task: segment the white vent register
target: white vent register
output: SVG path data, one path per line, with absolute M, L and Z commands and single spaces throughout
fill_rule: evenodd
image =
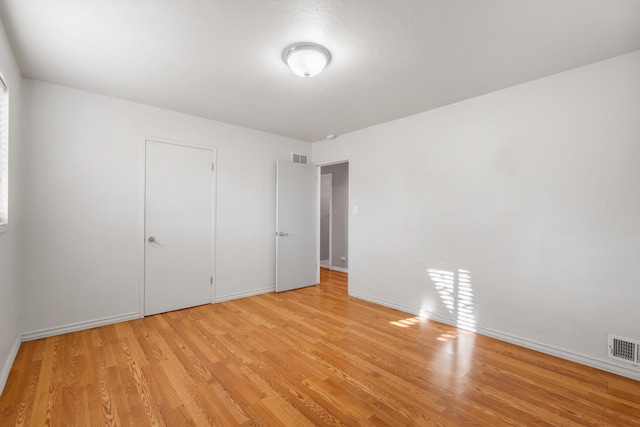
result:
M 639 341 L 610 334 L 608 336 L 608 356 L 613 359 L 622 361 L 636 365 L 640 365 L 640 341 Z
M 308 156 L 304 154 L 295 153 L 291 153 L 291 161 L 295 163 L 308 164 Z

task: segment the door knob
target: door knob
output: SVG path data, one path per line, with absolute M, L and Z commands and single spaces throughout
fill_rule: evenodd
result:
M 284 236 L 288 236 L 288 233 L 279 232 L 275 233 L 278 234 L 276 235 L 282 237 Z
M 149 236 L 147 240 L 150 243 L 155 243 L 156 241 L 155 237 L 151 236 Z

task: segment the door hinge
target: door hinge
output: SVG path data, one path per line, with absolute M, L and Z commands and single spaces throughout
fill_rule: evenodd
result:
M 211 165 L 211 171 L 215 171 L 215 165 L 213 162 Z
M 210 276 L 210 283 L 212 286 L 213 282 L 213 278 L 214 277 Z

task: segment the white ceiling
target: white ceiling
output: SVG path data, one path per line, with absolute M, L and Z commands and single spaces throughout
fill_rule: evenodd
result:
M 312 142 L 427 110 L 640 49 L 640 0 L 174 0 L 0 0 L 0 15 L 25 77 L 143 103 Z M 332 61 L 321 75 L 307 80 L 294 75 L 281 60 L 282 49 L 299 40 L 320 43 L 332 51 Z

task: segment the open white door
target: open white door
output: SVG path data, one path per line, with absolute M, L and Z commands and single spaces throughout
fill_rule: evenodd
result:
M 276 291 L 280 292 L 318 284 L 318 246 L 317 242 L 318 230 L 318 196 L 317 169 L 315 165 L 295 163 L 288 161 L 277 161 L 276 225 Z
M 205 304 L 212 302 L 213 250 L 213 192 L 214 174 L 212 170 L 213 149 L 188 146 L 147 140 L 145 150 L 145 243 L 144 314 L 149 315 Z

